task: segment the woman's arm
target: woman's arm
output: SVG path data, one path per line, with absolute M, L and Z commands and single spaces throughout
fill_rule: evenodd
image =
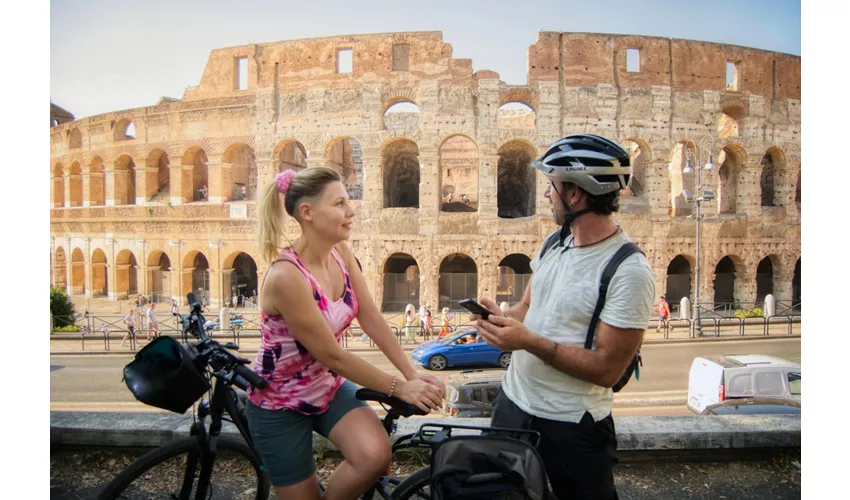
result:
M 285 262 L 279 262 L 270 268 L 261 293 L 262 309 L 269 314 L 281 314 L 286 321 L 289 331 L 297 341 L 321 363 L 332 371 L 358 384 L 383 393 L 388 393 L 392 391 L 394 395 L 425 410 L 438 408 L 441 403 L 441 396 L 438 390 L 418 381 L 410 382 L 398 379 L 393 390 L 393 377 L 357 356 L 343 349 L 336 340 L 327 322 L 316 304 L 310 284 L 295 266 Z
M 371 297 L 364 276 L 356 264 L 353 254 L 347 244 L 341 243 L 336 248 L 342 256 L 350 275 L 353 289 L 359 303 L 359 311 L 357 317 L 358 322 L 363 330 L 375 343 L 391 362 L 403 375 L 408 380 L 412 380 L 418 375 L 392 331 L 389 325 L 378 309 Z

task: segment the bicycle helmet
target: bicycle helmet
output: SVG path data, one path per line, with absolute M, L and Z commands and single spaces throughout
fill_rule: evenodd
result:
M 541 171 L 551 179 L 575 184 L 592 195 L 600 195 L 618 191 L 625 188 L 629 185 L 631 171 L 629 153 L 614 142 L 599 136 L 587 134 L 566 136 L 553 144 L 546 153 L 531 163 L 534 168 Z

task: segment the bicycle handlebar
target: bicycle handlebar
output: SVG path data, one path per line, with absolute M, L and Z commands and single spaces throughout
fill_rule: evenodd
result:
M 268 382 L 244 364 L 250 361 L 234 355 L 208 336 L 204 328 L 205 321 L 201 309 L 201 304 L 191 291 L 187 296 L 190 307 L 190 315 L 181 318 L 184 328 L 184 333 L 190 333 L 200 340 L 195 346 L 199 353 L 199 358 L 207 365 L 212 366 L 214 375 L 247 391 L 249 389 L 249 385 L 262 390 L 268 386 Z

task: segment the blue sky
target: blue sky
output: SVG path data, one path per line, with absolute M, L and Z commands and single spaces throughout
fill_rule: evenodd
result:
M 413 3 L 365 0 L 263 1 L 178 1 L 148 0 L 143 2 L 83 0 L 52 0 L 50 16 L 50 99 L 80 118 L 106 112 L 151 105 L 161 96 L 181 98 L 186 87 L 198 84 L 211 49 L 247 44 L 337 35 L 405 31 L 443 31 L 443 39 L 453 46 L 455 58 L 472 58 L 474 70 L 492 69 L 508 84 L 526 83 L 526 55 L 539 30 L 635 34 L 720 42 L 800 55 L 801 45 L 800 1 L 779 0 L 734 1 L 730 0 L 701 1 L 667 0 L 619 1 L 525 0 L 457 1 L 432 0 Z

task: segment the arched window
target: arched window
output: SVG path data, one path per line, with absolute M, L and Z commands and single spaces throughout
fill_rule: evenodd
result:
M 535 151 L 530 145 L 522 141 L 511 141 L 502 146 L 499 150 L 499 157 L 497 169 L 497 209 L 499 218 L 519 218 L 533 216 L 536 212 L 536 177 L 534 169 L 529 165 L 535 156 Z
M 419 208 L 419 198 L 420 166 L 418 157 L 419 153 L 418 146 L 412 141 L 405 139 L 399 139 L 386 146 L 382 154 L 382 163 L 384 182 L 384 208 L 401 208 L 406 207 Z

